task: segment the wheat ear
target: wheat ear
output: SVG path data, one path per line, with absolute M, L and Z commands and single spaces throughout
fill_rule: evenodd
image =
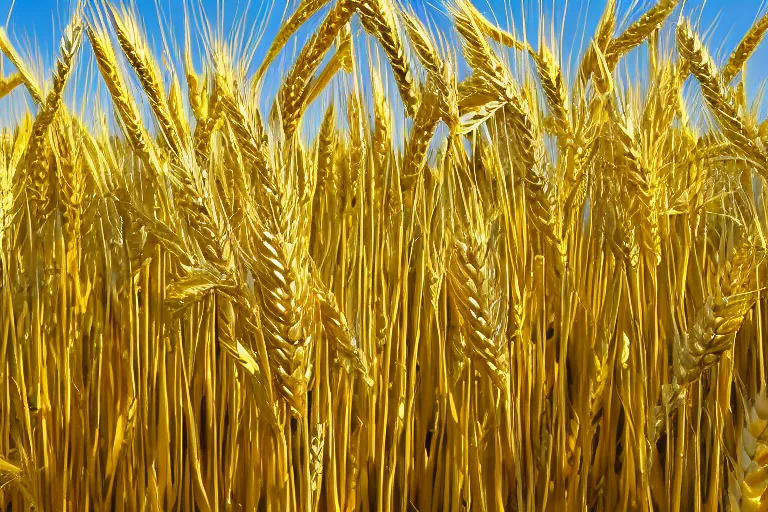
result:
M 0 78 L 0 100 L 12 92 L 15 88 L 24 82 L 23 78 L 21 74 L 17 72 L 10 77 L 6 79 Z
M 404 156 L 401 183 L 403 191 L 411 190 L 424 167 L 429 143 L 433 136 L 433 133 L 439 119 L 439 111 L 437 101 L 437 96 L 433 91 L 422 94 L 422 102 L 414 121 Z
M 296 10 L 280 27 L 277 33 L 271 43 L 262 63 L 254 76 L 254 80 L 259 81 L 264 75 L 268 67 L 277 56 L 294 33 L 298 30 L 300 26 L 330 1 L 328 0 L 302 0 Z
M 27 88 L 35 103 L 42 104 L 44 95 L 42 88 L 25 63 L 11 42 L 4 28 L 0 26 L 0 52 L 6 55 L 9 61 L 14 65 L 21 76 Z
M 616 28 L 616 0 L 608 0 L 593 37 L 592 43 L 584 54 L 580 63 L 577 74 L 581 84 L 586 83 L 594 72 L 598 72 L 599 63 L 597 51 L 605 53 L 613 37 L 613 34 Z
M 659 28 L 678 5 L 679 0 L 661 0 L 647 11 L 636 21 L 632 24 L 620 35 L 611 41 L 608 46 L 606 52 L 606 59 L 611 69 L 615 66 L 619 59 L 644 41 L 655 31 Z
M 568 96 L 561 69 L 554 56 L 543 41 L 541 41 L 539 52 L 530 51 L 537 66 L 540 81 L 556 126 L 556 133 L 565 135 L 571 132 L 570 126 Z
M 746 34 L 732 53 L 722 71 L 721 77 L 724 84 L 729 84 L 739 72 L 764 38 L 766 31 L 768 31 L 768 14 L 764 14 L 756 23 L 752 24 Z
M 454 245 L 453 255 L 449 267 L 448 281 L 453 303 L 460 321 L 460 331 L 470 359 L 477 362 L 482 373 L 486 374 L 499 389 L 506 390 L 508 383 L 508 368 L 500 335 L 497 320 L 492 312 L 498 305 L 494 296 L 494 272 L 486 241 L 481 237 L 482 230 L 472 229 L 476 237 L 468 242 L 457 241 Z
M 747 412 L 745 420 L 745 425 L 739 437 L 737 460 L 729 495 L 729 501 L 734 512 L 753 512 L 765 510 L 768 503 L 768 397 L 764 386 Z
M 768 176 L 768 170 L 765 164 L 766 154 L 764 148 L 757 143 L 756 131 L 743 120 L 736 109 L 727 98 L 724 87 L 714 62 L 699 38 L 686 20 L 678 24 L 677 39 L 679 49 L 682 55 L 689 63 L 692 71 L 701 85 L 703 95 L 710 109 L 722 128 L 725 135 L 744 156 L 754 162 L 763 176 Z
M 153 144 L 142 123 L 135 101 L 128 91 L 123 82 L 114 50 L 109 38 L 102 28 L 91 25 L 87 31 L 89 41 L 96 57 L 97 64 L 109 91 L 113 102 L 122 122 L 126 136 L 134 150 L 154 176 L 161 176 L 161 167 Z
M 357 0 L 356 8 L 362 24 L 366 31 L 378 39 L 389 61 L 394 74 L 396 83 L 407 113 L 412 116 L 416 114 L 419 98 L 410 67 L 410 63 L 404 48 L 398 28 L 397 19 L 394 15 L 391 0 L 369 0 L 361 1 Z
M 527 50 L 527 45 L 521 42 L 510 33 L 498 27 L 492 23 L 470 2 L 462 2 L 459 5 L 469 16 L 473 18 L 481 32 L 500 44 L 522 51 Z
M 295 131 L 307 105 L 307 100 L 311 91 L 310 81 L 336 36 L 349 21 L 354 11 L 352 0 L 338 0 L 312 38 L 302 49 L 298 56 L 292 69 L 284 81 L 278 96 L 278 101 L 284 132 L 287 139 L 291 137 Z
M 118 41 L 128 61 L 134 69 L 145 92 L 163 134 L 172 151 L 178 153 L 181 146 L 180 138 L 173 120 L 169 106 L 168 99 L 162 82 L 159 69 L 142 35 L 134 14 L 130 12 L 123 6 L 119 12 L 116 7 L 111 7 L 111 14 Z
M 306 105 L 312 104 L 317 97 L 325 90 L 337 72 L 342 70 L 350 74 L 353 70 L 353 60 L 351 30 L 348 23 L 343 30 L 340 32 L 336 46 L 336 50 L 328 62 L 318 75 L 314 78 L 309 86 L 310 92 L 306 101 Z
M 754 290 L 752 285 L 756 259 L 754 247 L 746 243 L 735 251 L 730 261 L 726 262 L 720 273 L 718 289 L 715 294 L 709 295 L 698 311 L 694 323 L 688 330 L 682 343 L 677 345 L 675 369 L 678 381 L 681 385 L 693 381 L 698 378 L 702 371 L 717 363 L 722 352 L 731 349 L 744 320 L 758 299 L 758 292 Z
M 42 221 L 48 213 L 51 199 L 50 182 L 50 169 L 45 159 L 46 151 L 42 151 L 46 145 L 49 131 L 62 105 L 63 92 L 72 70 L 75 58 L 79 50 L 82 37 L 83 27 L 78 14 L 66 29 L 60 45 L 60 55 L 57 61 L 53 79 L 53 87 L 46 97 L 33 125 L 31 135 L 23 159 L 29 162 L 28 167 L 31 174 L 31 198 L 37 207 L 38 221 Z
M 320 309 L 323 326 L 327 338 L 331 341 L 331 345 L 340 358 L 345 370 L 349 373 L 353 370 L 361 375 L 368 385 L 372 385 L 369 366 L 365 353 L 360 346 L 357 338 L 348 324 L 346 317 L 341 310 L 333 294 L 316 288 L 315 293 Z

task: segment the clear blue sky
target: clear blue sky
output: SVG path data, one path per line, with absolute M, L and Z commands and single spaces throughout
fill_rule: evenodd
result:
M 58 30 L 65 22 L 71 0 L 0 0 L 0 24 L 4 25 L 12 5 L 14 4 L 8 29 L 17 36 L 34 38 L 44 50 L 53 48 L 58 40 Z M 759 12 L 765 0 L 707 0 L 702 9 L 703 0 L 688 0 L 687 13 L 702 11 L 702 26 L 708 26 L 717 20 L 716 41 L 723 40 L 728 48 L 732 48 Z M 605 0 L 580 1 L 576 0 L 541 0 L 546 14 L 556 11 L 561 14 L 566 5 L 565 41 L 580 38 L 583 27 L 590 33 L 594 27 L 604 6 Z M 495 15 L 504 25 L 510 13 L 518 24 L 524 8 L 530 16 L 535 16 L 539 9 L 540 0 L 474 0 L 475 4 L 487 15 Z M 264 12 L 266 0 L 192 0 L 187 3 L 200 4 L 205 8 L 211 17 L 215 17 L 217 3 L 223 3 L 226 18 L 230 21 L 235 17 L 241 15 L 246 5 L 250 2 L 248 19 L 255 21 L 259 18 L 259 11 Z M 183 24 L 183 6 L 186 0 L 157 0 L 165 14 L 173 19 L 177 30 Z M 402 0 L 414 6 L 418 13 L 432 13 L 438 25 L 447 22 L 443 16 L 437 14 L 441 0 Z M 132 0 L 137 5 L 151 31 L 157 31 L 156 0 Z M 287 2 L 291 8 L 296 5 L 297 0 L 276 0 L 272 15 L 267 22 L 267 31 L 272 33 L 279 24 L 282 12 Z M 654 2 L 646 0 L 619 0 L 619 14 L 637 13 Z M 761 56 L 768 56 L 768 51 L 762 51 Z
M 556 26 L 560 26 L 565 11 L 563 53 L 567 55 L 572 48 L 579 49 L 583 35 L 586 42 L 592 33 L 603 9 L 605 0 L 578 1 L 573 0 L 472 0 L 485 15 L 498 18 L 501 27 L 522 27 L 522 12 L 527 12 L 529 37 L 536 38 L 535 22 L 542 2 L 545 19 L 551 20 L 554 12 Z M 33 40 L 43 57 L 44 69 L 49 70 L 62 29 L 66 22 L 71 0 L 15 0 L 7 29 L 15 42 L 20 42 L 23 48 L 28 48 Z M 731 51 L 762 9 L 764 0 L 708 0 L 705 5 L 702 0 L 687 0 L 686 15 L 699 18 L 702 28 L 714 27 L 712 34 L 707 37 L 711 50 L 722 64 L 725 55 Z M 247 15 L 242 14 L 249 0 L 191 0 L 187 3 L 201 4 L 211 19 L 216 20 L 217 4 L 223 3 L 224 27 L 231 27 L 233 20 L 246 19 L 249 27 L 265 29 L 264 41 L 256 55 L 257 63 L 280 23 L 284 9 L 293 10 L 299 0 L 276 0 L 270 16 L 266 15 L 272 0 L 251 0 Z M 184 0 L 158 0 L 160 8 L 169 21 L 162 23 L 174 33 L 176 41 L 183 42 Z M 766 41 L 750 61 L 749 89 L 753 94 L 759 87 L 764 77 L 768 77 L 768 41 Z M 423 20 L 427 14 L 438 28 L 448 28 L 449 22 L 439 6 L 443 0 L 400 0 L 410 3 Z M 160 45 L 160 31 L 155 0 L 133 0 L 138 7 L 154 45 Z M 653 2 L 646 0 L 619 0 L 619 13 L 633 19 Z M 0 24 L 4 25 L 14 0 L 0 0 Z M 299 41 L 306 40 L 309 34 L 306 30 L 297 37 Z

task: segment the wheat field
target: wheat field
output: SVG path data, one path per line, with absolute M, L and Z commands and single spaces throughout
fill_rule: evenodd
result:
M 747 63 L 768 29 L 768 14 L 758 18 L 734 49 L 713 50 L 695 16 L 700 6 L 664 0 L 627 12 L 609 0 L 581 55 L 571 55 L 545 20 L 532 41 L 465 0 L 446 0 L 447 28 L 395 0 L 299 0 L 274 37 L 262 41 L 242 26 L 229 40 L 187 17 L 183 38 L 152 45 L 137 8 L 91 0 L 74 6 L 52 67 L 45 69 L 6 28 L 0 32 L 0 310 L 0 510 L 7 511 L 584 511 L 768 511 L 768 413 L 766 332 L 768 125 L 746 83 Z M 86 109 L 69 100 L 74 90 L 89 100 Z M 257 45 L 266 57 L 253 61 Z

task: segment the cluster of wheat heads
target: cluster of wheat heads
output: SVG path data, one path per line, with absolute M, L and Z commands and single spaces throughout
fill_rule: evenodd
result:
M 243 58 L 254 41 L 242 36 L 240 52 L 199 30 L 206 49 L 202 67 L 195 61 L 190 29 L 177 66 L 154 54 L 134 10 L 106 5 L 76 11 L 63 36 L 55 66 L 45 80 L 0 28 L 5 74 L 0 77 L 0 108 L 26 100 L 29 114 L 0 133 L 0 506 L 1 510 L 331 511 L 768 510 L 768 408 L 764 330 L 765 239 L 768 124 L 760 122 L 743 84 L 745 64 L 768 28 L 768 16 L 755 23 L 722 67 L 717 65 L 676 0 L 662 0 L 628 21 L 610 0 L 586 51 L 570 70 L 551 36 L 529 43 L 486 18 L 467 0 L 447 3 L 453 32 L 432 30 L 413 11 L 391 0 L 303 0 L 278 32 L 255 73 Z M 106 110 L 77 115 L 63 93 L 88 48 L 98 77 L 85 85 L 109 92 Z M 263 109 L 265 75 L 309 23 L 312 36 L 289 59 L 273 100 Z M 381 55 L 368 74 L 360 56 Z M 309 110 L 323 109 L 313 127 Z

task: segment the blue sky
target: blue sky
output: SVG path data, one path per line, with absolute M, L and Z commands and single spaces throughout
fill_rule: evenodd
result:
M 177 42 L 183 42 L 184 2 L 201 5 L 211 20 L 217 19 L 217 5 L 222 6 L 224 34 L 228 33 L 235 20 L 244 20 L 247 26 L 265 33 L 255 57 L 257 63 L 274 35 L 286 9 L 290 14 L 299 0 L 251 0 L 246 13 L 247 0 L 156 0 L 131 0 L 136 4 L 146 26 L 152 45 L 160 49 L 161 25 L 174 34 Z M 558 31 L 563 21 L 562 53 L 567 56 L 572 51 L 576 52 L 593 32 L 604 6 L 605 0 L 578 1 L 574 0 L 473 0 L 478 8 L 487 16 L 497 18 L 501 27 L 521 30 L 524 18 L 521 13 L 527 13 L 527 31 L 530 38 L 536 39 L 536 23 L 540 9 L 549 23 L 553 18 Z M 55 55 L 62 27 L 66 24 L 71 0 L 0 0 L 0 24 L 5 25 L 10 11 L 7 29 L 12 39 L 25 49 L 36 46 L 42 56 L 43 69 L 50 74 L 50 65 Z M 757 16 L 765 10 L 764 0 L 709 0 L 705 3 L 699 0 L 689 0 L 684 12 L 696 20 L 700 15 L 700 27 L 713 29 L 706 41 L 721 64 Z M 444 0 L 410 0 L 410 4 L 423 19 L 430 18 L 437 29 L 448 29 L 449 21 L 439 5 Z M 768 77 L 768 72 L 763 71 L 768 63 L 768 41 L 766 41 L 751 59 L 748 87 L 753 96 L 759 88 L 763 77 Z M 634 19 L 653 2 L 646 0 L 618 0 L 620 15 Z M 281 69 L 286 67 L 285 61 L 278 60 L 273 68 L 274 77 L 278 77 Z M 306 30 L 297 36 L 291 44 L 302 43 L 311 33 Z M 166 21 L 160 22 L 158 18 L 158 4 Z
M 542 3 L 546 15 L 555 12 L 562 13 L 566 7 L 565 41 L 578 41 L 585 27 L 588 35 L 593 30 L 601 13 L 605 0 L 578 1 L 572 0 L 474 0 L 476 5 L 487 15 L 494 15 L 509 27 L 505 20 L 511 15 L 519 25 L 522 11 L 527 11 L 529 17 L 537 14 Z M 54 48 L 58 40 L 58 30 L 65 22 L 71 0 L 0 0 L 0 24 L 5 25 L 9 12 L 13 6 L 8 29 L 18 37 L 34 38 L 44 52 Z M 702 11 L 702 27 L 718 22 L 713 41 L 723 41 L 730 50 L 761 11 L 764 0 L 709 0 L 705 3 L 697 0 L 688 0 L 687 13 Z M 211 17 L 215 17 L 218 4 L 224 4 L 226 22 L 242 15 L 245 5 L 250 3 L 247 19 L 251 22 L 257 22 L 268 6 L 265 0 L 192 0 L 187 3 L 201 4 Z M 437 25 L 448 24 L 445 16 L 438 14 L 440 0 L 403 0 L 412 5 L 419 14 L 427 13 L 433 15 Z M 185 0 L 156 0 L 165 15 L 173 19 L 177 29 L 182 26 Z M 156 6 L 155 0 L 133 0 L 144 18 L 150 31 L 158 36 Z M 267 36 L 274 33 L 287 2 L 290 10 L 299 0 L 276 0 L 272 9 L 272 15 L 266 20 Z M 618 0 L 620 14 L 638 13 L 653 3 L 646 0 Z M 758 58 L 768 56 L 768 50 L 759 51 Z

